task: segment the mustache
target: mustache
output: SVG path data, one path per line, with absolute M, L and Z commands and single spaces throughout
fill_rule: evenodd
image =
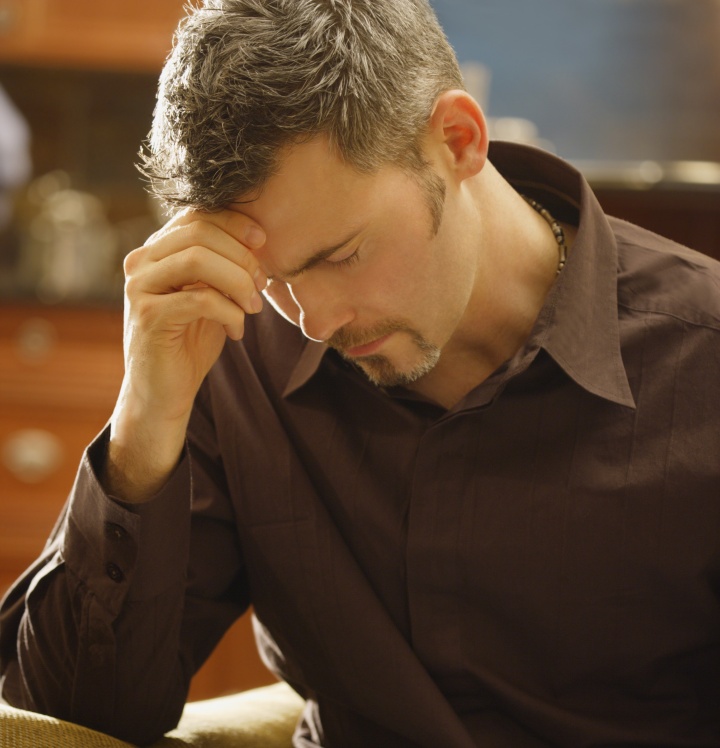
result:
M 353 329 L 346 327 L 341 328 L 334 333 L 326 342 L 327 345 L 339 351 L 365 345 L 392 333 L 399 332 L 408 332 L 412 334 L 414 332 L 410 326 L 399 320 L 387 320 L 383 322 L 364 329 Z

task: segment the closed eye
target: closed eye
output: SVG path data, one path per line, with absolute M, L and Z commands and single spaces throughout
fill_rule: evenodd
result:
M 326 261 L 328 265 L 330 265 L 336 268 L 348 266 L 353 264 L 359 260 L 359 253 L 357 249 L 350 254 L 346 256 L 335 259 L 335 257 Z
M 351 264 L 359 259 L 357 255 L 358 249 L 354 250 L 350 248 L 361 231 L 360 228 L 345 240 L 333 246 L 324 249 L 317 252 L 294 269 L 274 274 L 267 274 L 268 281 L 273 281 L 277 280 L 286 283 L 290 283 L 307 271 L 321 264 L 339 267 Z

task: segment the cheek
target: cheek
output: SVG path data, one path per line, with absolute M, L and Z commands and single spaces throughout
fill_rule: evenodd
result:
M 425 232 L 414 232 L 400 238 L 396 244 L 387 265 L 383 270 L 383 275 L 386 280 L 386 284 L 395 289 L 398 296 L 412 297 L 420 294 L 424 295 L 440 280 L 445 270 L 445 264 L 439 254 L 440 250 Z

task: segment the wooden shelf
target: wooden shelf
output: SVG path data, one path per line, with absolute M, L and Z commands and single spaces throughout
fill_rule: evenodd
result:
M 0 61 L 16 64 L 135 71 L 159 71 L 171 45 L 172 35 L 180 18 L 184 15 L 184 0 L 123 0 L 119 2 L 98 2 L 94 0 L 0 0 Z

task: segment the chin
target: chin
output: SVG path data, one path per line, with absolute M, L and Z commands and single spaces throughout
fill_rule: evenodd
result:
M 355 362 L 362 370 L 370 381 L 377 386 L 382 387 L 408 386 L 420 380 L 432 370 L 438 362 L 440 353 L 438 348 L 431 351 L 425 351 L 422 360 L 413 367 L 404 370 L 397 367 L 385 356 L 379 355 L 366 357 Z

